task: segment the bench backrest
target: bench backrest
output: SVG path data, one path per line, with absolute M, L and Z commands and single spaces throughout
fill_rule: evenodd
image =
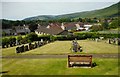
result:
M 70 62 L 84 62 L 82 63 L 86 62 L 90 64 L 92 67 L 92 55 L 68 55 L 68 66 L 70 66 Z

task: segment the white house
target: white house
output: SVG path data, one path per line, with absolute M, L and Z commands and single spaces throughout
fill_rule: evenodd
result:
M 85 29 L 88 30 L 89 30 L 90 27 L 92 27 L 92 25 L 84 25 Z

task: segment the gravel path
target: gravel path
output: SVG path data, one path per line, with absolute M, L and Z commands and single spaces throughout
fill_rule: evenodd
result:
M 0 58 L 5 59 L 23 59 L 21 58 L 26 59 L 28 58 L 33 59 L 46 58 L 54 58 L 52 59 L 57 58 L 67 58 L 68 56 L 68 54 L 55 55 L 51 54 L 51 55 L 42 54 L 40 55 L 23 55 L 9 56 L 0 56 Z M 116 54 L 118 53 L 114 54 L 80 54 L 83 55 L 92 55 L 94 59 L 95 58 L 120 58 L 120 54 Z

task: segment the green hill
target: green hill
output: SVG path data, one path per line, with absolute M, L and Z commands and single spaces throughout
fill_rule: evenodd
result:
M 55 16 L 49 15 L 42 15 L 38 16 L 26 18 L 23 20 L 47 20 L 55 18 Z
M 120 3 L 119 1 L 118 3 L 114 4 L 111 6 L 107 7 L 103 9 L 96 10 L 90 11 L 81 12 L 68 14 L 60 15 L 56 16 L 46 15 L 42 15 L 34 17 L 32 17 L 24 19 L 25 20 L 46 20 L 53 19 L 66 18 L 76 18 L 80 17 L 84 18 L 89 17 L 89 18 L 93 17 L 91 18 L 96 17 L 100 18 L 98 17 L 102 18 L 101 17 L 103 18 L 110 17 L 115 17 L 119 15 L 118 12 L 118 7 Z

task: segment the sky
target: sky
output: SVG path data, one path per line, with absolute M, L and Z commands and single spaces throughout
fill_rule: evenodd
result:
M 87 11 L 95 10 L 104 8 L 112 5 L 118 2 L 117 0 L 111 1 L 113 0 L 109 1 L 103 1 L 101 0 L 100 2 L 92 0 L 93 1 L 88 0 L 90 1 L 85 0 L 83 1 L 78 0 L 80 1 L 76 0 L 66 0 L 62 1 L 64 0 L 57 1 L 59 0 L 54 0 L 50 1 L 46 0 L 43 1 L 43 0 L 42 1 L 38 0 L 40 1 L 34 0 L 35 1 L 31 0 L 23 0 L 25 1 L 21 0 L 5 0 L 1 2 L 0 1 L 0 5 L 2 5 L 2 8 L 0 8 L 2 14 L 2 18 L 1 16 L 0 18 L 4 19 L 15 20 L 21 20 L 25 18 L 30 17 L 41 15 L 57 15 L 66 14 L 78 12 Z

